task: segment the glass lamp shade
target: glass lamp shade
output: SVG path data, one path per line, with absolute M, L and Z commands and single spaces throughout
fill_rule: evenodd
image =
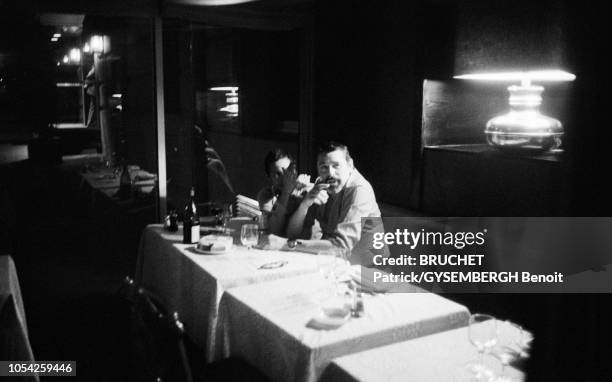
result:
M 508 86 L 510 110 L 508 113 L 493 118 L 487 122 L 485 132 L 489 144 L 500 149 L 542 152 L 559 148 L 562 142 L 563 130 L 561 122 L 556 119 L 540 114 L 539 107 L 542 101 L 541 94 L 545 89 L 540 86 L 531 85 L 529 81 L 525 81 L 519 86 Z

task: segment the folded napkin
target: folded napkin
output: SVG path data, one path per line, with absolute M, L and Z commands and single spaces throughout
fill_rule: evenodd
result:
M 223 252 L 227 251 L 231 249 L 233 245 L 233 241 L 232 237 L 221 235 L 211 234 L 205 236 L 200 239 L 197 245 L 197 249 L 202 251 L 217 252 Z
M 338 328 L 346 323 L 350 318 L 350 306 L 347 300 L 341 296 L 334 296 L 334 297 L 321 302 L 321 310 L 312 319 L 308 321 L 306 325 L 308 328 L 320 330 L 330 330 Z
M 259 208 L 259 204 L 256 200 L 243 195 L 238 194 L 236 197 L 237 203 L 252 207 L 253 208 L 258 210 Z
M 377 293 L 398 292 L 402 293 L 419 292 L 427 292 L 426 290 L 412 284 L 399 282 L 393 283 L 385 283 L 378 279 L 375 283 L 375 273 L 387 274 L 387 272 L 374 268 L 370 268 L 359 265 L 352 265 L 349 269 L 349 273 L 352 280 L 356 282 L 358 287 L 362 292 L 371 293 Z
M 245 216 L 250 217 L 261 216 L 262 212 L 257 208 L 253 208 L 252 206 L 243 204 L 240 202 L 238 202 L 236 207 L 237 211 L 237 216 Z

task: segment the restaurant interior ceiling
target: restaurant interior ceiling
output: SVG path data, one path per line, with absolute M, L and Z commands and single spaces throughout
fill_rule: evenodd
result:
M 316 0 L 158 0 L 133 0 L 129 1 L 115 0 L 102 1 L 98 0 L 83 1 L 73 0 L 34 0 L 33 5 L 40 12 L 54 12 L 92 14 L 110 16 L 172 16 L 177 10 L 184 9 L 195 11 L 194 17 L 198 17 L 198 10 L 204 10 L 208 12 L 233 15 L 240 14 L 256 16 L 266 14 L 282 13 L 289 17 L 293 14 L 311 10 Z

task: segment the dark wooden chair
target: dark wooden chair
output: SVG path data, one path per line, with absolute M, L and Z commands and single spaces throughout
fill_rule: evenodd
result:
M 250 381 L 255 382 L 266 382 L 269 380 L 255 368 L 242 359 L 230 358 L 208 364 L 204 362 L 205 358 L 203 350 L 199 349 L 185 334 L 184 326 L 177 312 L 169 313 L 152 293 L 144 288 L 136 285 L 133 279 L 126 277 L 123 284 L 121 294 L 129 303 L 131 316 L 131 352 L 132 356 L 130 376 L 131 380 L 138 381 L 172 382 L 177 381 L 190 382 L 194 381 L 227 382 Z
M 136 285 L 133 279 L 127 277 L 124 282 L 123 295 L 130 302 L 131 320 L 132 369 L 130 373 L 134 380 L 143 381 L 181 381 L 192 382 L 193 378 L 185 344 L 185 338 L 184 327 L 177 312 L 169 313 L 152 293 L 143 288 Z

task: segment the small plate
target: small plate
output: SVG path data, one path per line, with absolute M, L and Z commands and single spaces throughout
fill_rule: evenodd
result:
M 217 251 L 209 251 L 201 249 L 200 249 L 196 246 L 192 247 L 192 248 L 196 253 L 208 255 L 219 255 L 226 254 L 230 252 L 229 250 Z

